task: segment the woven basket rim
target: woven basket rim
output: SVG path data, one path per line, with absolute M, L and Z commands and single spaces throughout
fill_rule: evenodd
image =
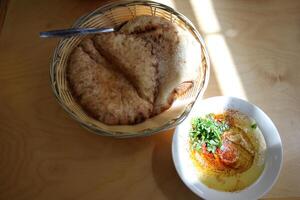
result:
M 148 6 L 152 6 L 166 11 L 177 17 L 185 23 L 197 38 L 201 46 L 201 51 L 203 55 L 203 59 L 201 60 L 202 66 L 203 64 L 202 70 L 204 70 L 203 81 L 202 79 L 201 87 L 197 93 L 195 99 L 191 103 L 187 105 L 183 113 L 178 117 L 174 119 L 167 121 L 164 125 L 160 127 L 147 129 L 140 131 L 130 133 L 115 131 L 109 131 L 103 130 L 90 124 L 84 122 L 71 110 L 67 107 L 61 99 L 56 81 L 56 66 L 58 61 L 59 53 L 60 48 L 64 45 L 65 39 L 61 39 L 55 49 L 54 52 L 50 69 L 50 78 L 51 86 L 57 101 L 68 114 L 74 119 L 81 124 L 81 126 L 94 133 L 105 136 L 111 136 L 124 138 L 131 137 L 148 136 L 174 127 L 181 123 L 187 116 L 190 112 L 196 100 L 201 96 L 202 96 L 206 89 L 208 84 L 210 72 L 210 62 L 205 43 L 203 38 L 189 19 L 179 12 L 168 6 L 158 2 L 150 1 L 137 0 L 133 1 L 127 0 L 121 0 L 123 1 L 114 2 L 106 4 L 96 9 L 90 13 L 81 17 L 75 21 L 72 27 L 77 27 L 90 18 L 95 15 L 102 14 L 112 9 L 120 7 L 129 6 L 143 5 Z

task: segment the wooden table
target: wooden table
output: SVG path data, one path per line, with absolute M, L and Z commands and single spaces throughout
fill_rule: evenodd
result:
M 133 139 L 116 139 L 97 136 L 86 131 L 70 118 L 57 103 L 51 90 L 49 82 L 49 66 L 54 49 L 57 43 L 56 39 L 39 39 L 38 32 L 44 30 L 68 27 L 79 17 L 105 3 L 100 0 L 23 0 L 1 1 L 0 6 L 0 64 L 1 68 L 0 77 L 0 199 L 6 200 L 63 199 L 191 199 L 197 198 L 180 180 L 173 165 L 171 155 L 171 142 L 173 130 L 149 137 Z M 284 144 L 284 165 L 278 181 L 265 198 L 300 198 L 300 157 L 299 153 L 300 129 L 300 1 L 295 0 L 281 1 L 248 1 L 244 0 L 216 1 L 202 0 L 200 6 L 196 5 L 198 1 L 169 0 L 167 1 L 192 20 L 206 39 L 213 66 L 209 85 L 204 97 L 219 95 L 233 95 L 245 98 L 261 107 L 272 119 L 277 126 Z

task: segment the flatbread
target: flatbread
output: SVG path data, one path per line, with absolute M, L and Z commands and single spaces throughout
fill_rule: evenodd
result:
M 190 32 L 161 17 L 151 16 L 140 16 L 130 21 L 122 27 L 120 31 L 126 34 L 131 34 L 150 42 L 153 46 L 153 52 L 159 61 L 158 64 L 159 84 L 158 93 L 154 105 L 154 115 L 158 114 L 170 107 L 175 99 L 186 92 L 193 86 L 195 80 L 200 73 L 201 57 L 201 47 L 199 43 Z
M 175 99 L 189 90 L 193 85 L 200 72 L 201 58 L 201 49 L 200 44 L 193 36 L 190 32 L 160 17 L 146 16 L 140 16 L 126 23 L 119 32 L 97 34 L 92 37 L 83 39 L 80 43 L 71 53 L 67 69 L 69 84 L 74 95 L 85 111 L 95 118 L 104 123 L 110 125 L 122 125 L 135 124 L 143 121 L 162 112 L 170 107 Z
M 94 40 L 97 48 L 110 60 L 115 64 L 118 68 L 131 82 L 137 90 L 140 96 L 145 99 L 151 103 L 154 103 L 156 93 L 158 85 L 158 74 L 157 67 L 158 63 L 156 57 L 152 53 L 152 44 L 140 38 L 138 38 L 133 35 L 128 35 L 120 33 L 106 33 L 104 34 L 100 34 L 95 36 Z
M 144 99 L 140 98 L 136 90 L 129 81 L 125 78 L 123 74 L 115 70 L 112 66 L 97 50 L 94 45 L 94 42 L 88 38 L 82 41 L 79 46 L 74 49 L 70 57 L 69 64 L 67 69 L 68 79 L 74 95 L 86 111 L 101 122 L 111 125 L 122 125 L 138 123 L 150 117 L 153 109 L 153 105 Z

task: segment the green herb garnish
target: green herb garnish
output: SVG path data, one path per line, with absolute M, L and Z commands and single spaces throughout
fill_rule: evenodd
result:
M 229 128 L 228 124 L 224 121 L 219 121 L 214 119 L 215 115 L 213 114 L 209 114 L 204 117 L 200 117 L 192 119 L 192 128 L 189 135 L 190 135 L 191 147 L 196 150 L 198 151 L 202 149 L 203 145 L 205 145 L 206 149 L 206 151 L 213 153 L 215 153 L 216 149 L 221 147 L 222 143 L 221 140 L 221 136 L 223 132 L 228 130 Z
M 256 129 L 257 128 L 257 124 L 255 123 L 251 125 L 252 130 L 253 129 Z

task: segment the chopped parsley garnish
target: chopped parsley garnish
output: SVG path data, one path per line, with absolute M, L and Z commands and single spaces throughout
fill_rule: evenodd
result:
M 206 147 L 206 151 L 213 153 L 215 153 L 217 148 L 220 148 L 222 144 L 221 137 L 221 136 L 225 130 L 226 132 L 229 128 L 228 124 L 223 120 L 216 120 L 214 114 L 209 114 L 204 117 L 200 117 L 192 119 L 192 128 L 190 131 L 190 135 L 191 147 L 197 151 L 201 150 L 204 146 Z
M 257 128 L 257 124 L 255 123 L 251 125 L 252 130 L 253 129 L 256 129 Z

